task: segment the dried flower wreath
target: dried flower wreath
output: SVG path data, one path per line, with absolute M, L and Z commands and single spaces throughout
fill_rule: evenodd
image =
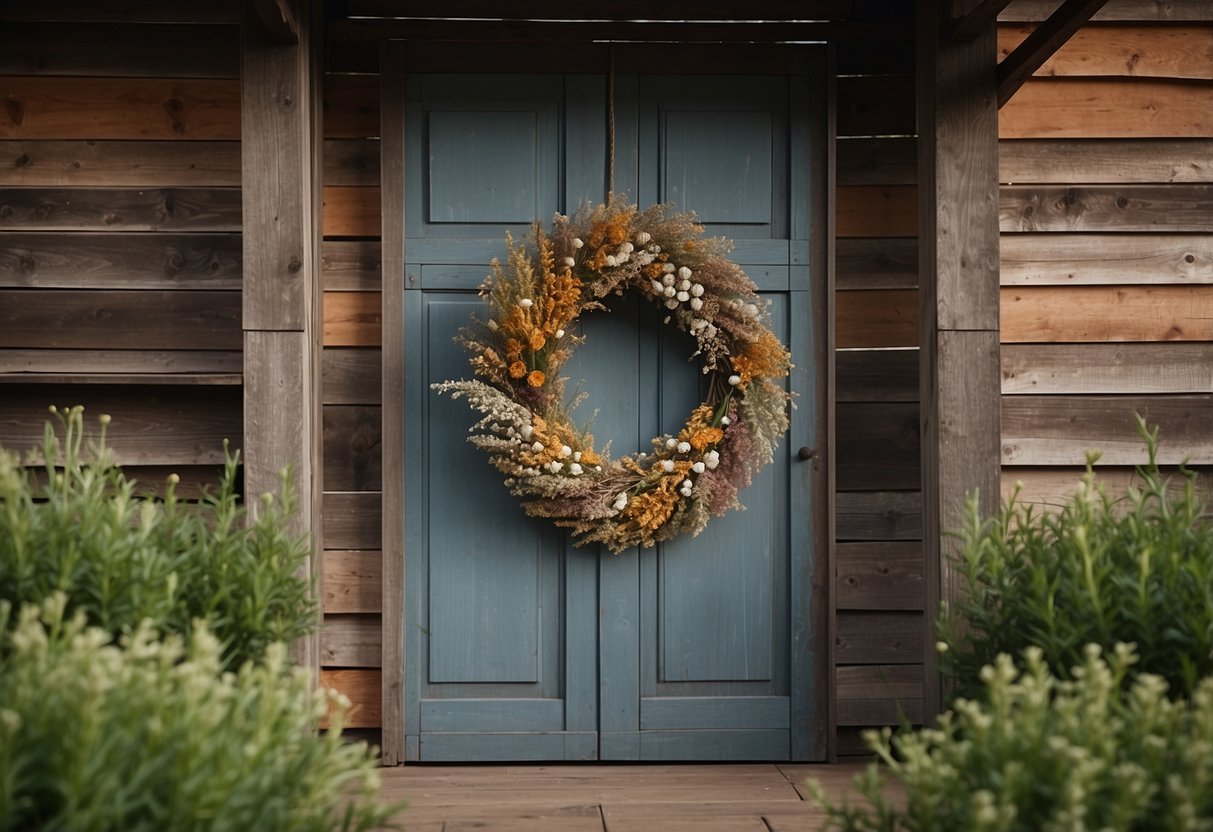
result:
M 705 239 L 692 214 L 676 213 L 666 204 L 643 210 L 614 200 L 596 207 L 583 206 L 572 218 L 558 215 L 547 233 L 536 223 L 532 252 L 507 236 L 508 258 L 504 265 L 495 259 L 481 291 L 490 315 L 484 322 L 476 318 L 456 338 L 471 354 L 470 363 L 478 380 L 447 381 L 432 385 L 438 391 L 466 399 L 483 417 L 471 427 L 469 441 L 485 451 L 527 513 L 571 529 L 577 545 L 601 541 L 615 554 L 634 546 L 648 547 L 686 532 L 696 536 L 712 517 L 741 506 L 737 494 L 772 457 L 775 446 L 787 429 L 790 397 L 783 380 L 790 371 L 790 353 L 765 323 L 765 303 L 744 271 L 724 256 L 732 246 L 723 239 Z M 710 381 L 708 398 L 693 410 L 679 434 L 655 437 L 652 451 L 613 459 L 594 448 L 593 436 L 576 426 L 570 414 L 580 399 L 566 403 L 559 369 L 584 339 L 571 333 L 581 313 L 603 308 L 602 299 L 634 290 L 668 310 L 665 320 L 692 334 Z

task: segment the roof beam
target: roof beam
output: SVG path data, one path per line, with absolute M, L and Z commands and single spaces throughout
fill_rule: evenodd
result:
M 248 0 L 255 17 L 259 20 L 264 30 L 272 43 L 282 45 L 299 43 L 299 27 L 291 0 Z
M 958 17 L 954 22 L 951 33 L 951 39 L 958 41 L 966 41 L 974 39 L 988 26 L 994 23 L 1001 12 L 1010 4 L 1011 0 L 982 0 L 966 13 Z
M 998 65 L 997 78 L 998 108 L 1003 107 L 1028 78 L 1038 70 L 1055 52 L 1105 4 L 1106 0 L 1065 0 L 1060 7 L 1042 23 Z
M 378 42 L 389 40 L 424 41 L 468 41 L 479 40 L 565 43 L 569 42 L 610 41 L 723 43 L 758 43 L 831 40 L 872 30 L 864 24 L 813 22 L 735 22 L 654 23 L 621 21 L 550 21 L 371 18 L 356 18 L 331 22 L 329 29 L 333 41 Z

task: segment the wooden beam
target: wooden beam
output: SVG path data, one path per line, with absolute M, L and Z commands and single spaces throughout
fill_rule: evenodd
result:
M 961 527 L 965 495 L 977 491 L 983 513 L 989 514 L 999 504 L 1000 442 L 998 144 L 996 93 L 996 32 L 993 23 L 969 42 L 957 43 L 947 37 L 951 20 L 945 0 L 918 0 L 919 247 L 920 303 L 920 376 L 925 608 L 923 661 L 927 668 L 925 706 L 928 717 L 940 709 L 943 699 L 932 630 L 939 603 L 951 599 L 956 589 L 949 560 L 957 542 L 947 534 Z
M 513 0 L 505 4 L 497 0 L 462 0 L 458 3 L 445 3 L 428 0 L 350 0 L 345 4 L 349 14 L 368 17 L 424 17 L 543 20 L 651 20 L 672 21 L 695 20 L 731 20 L 739 16 L 737 5 L 680 1 L 654 4 L 648 0 L 613 0 L 609 3 L 571 3 L 566 0 Z M 850 12 L 851 0 L 763 0 L 745 5 L 744 14 L 758 20 L 814 20 L 845 19 Z
M 998 65 L 997 76 L 998 108 L 1002 107 L 1029 78 L 1083 25 L 1105 4 L 1107 0 L 1067 0 L 1038 27 Z
M 332 41 L 382 42 L 388 40 L 425 41 L 503 41 L 533 43 L 540 42 L 554 43 L 602 41 L 707 43 L 784 42 L 833 40 L 872 29 L 861 25 L 820 22 L 731 22 L 653 23 L 628 21 L 504 20 L 425 18 L 361 18 L 337 21 L 331 24 Z
M 1011 0 L 983 0 L 964 15 L 956 19 L 951 32 L 952 39 L 959 41 L 971 40 L 986 30 L 990 24 L 996 21 L 999 14 L 1010 4 Z
M 290 0 L 249 0 L 251 8 L 272 43 L 283 45 L 296 44 L 300 43 L 299 25 Z

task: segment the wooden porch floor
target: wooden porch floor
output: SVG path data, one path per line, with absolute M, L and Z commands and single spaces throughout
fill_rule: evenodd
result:
M 807 794 L 804 783 L 810 775 L 820 780 L 831 795 L 852 794 L 851 780 L 862 767 L 860 763 L 830 765 L 778 764 L 664 765 L 443 765 L 412 765 L 382 771 L 384 801 L 409 800 L 409 807 L 396 820 L 409 832 L 468 832 L 472 830 L 498 830 L 505 832 L 789 832 L 820 830 L 825 816 Z

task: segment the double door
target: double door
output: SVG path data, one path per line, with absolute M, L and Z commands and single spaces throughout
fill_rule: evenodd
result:
M 810 579 L 815 561 L 812 464 L 798 459 L 797 448 L 812 444 L 821 424 L 813 282 L 809 267 L 810 192 L 818 186 L 809 148 L 820 132 L 808 50 L 793 54 L 794 74 L 758 76 L 618 74 L 615 79 L 614 189 L 642 206 L 667 201 L 696 211 L 710 234 L 731 237 L 739 261 L 771 302 L 772 327 L 792 350 L 797 408 L 774 460 L 740 496 L 749 510 L 714 519 L 702 535 L 616 556 L 595 547 L 573 548 L 564 532 L 525 515 L 481 453 L 466 442 L 472 411 L 428 389 L 433 381 L 471 377 L 465 354 L 451 339 L 482 305 L 476 291 L 492 258 L 504 256 L 504 233 L 525 239 L 532 221 L 605 199 L 609 169 L 607 79 L 600 75 L 413 74 L 406 79 L 405 503 L 406 755 L 409 760 L 673 760 L 812 759 L 824 756 L 816 686 L 822 666 Z M 661 323 L 661 312 L 642 299 L 627 296 L 579 322 L 586 339 L 566 368 L 589 395 L 580 417 L 597 412 L 593 434 L 619 454 L 647 448 L 651 436 L 677 430 L 704 393 L 690 337 Z

